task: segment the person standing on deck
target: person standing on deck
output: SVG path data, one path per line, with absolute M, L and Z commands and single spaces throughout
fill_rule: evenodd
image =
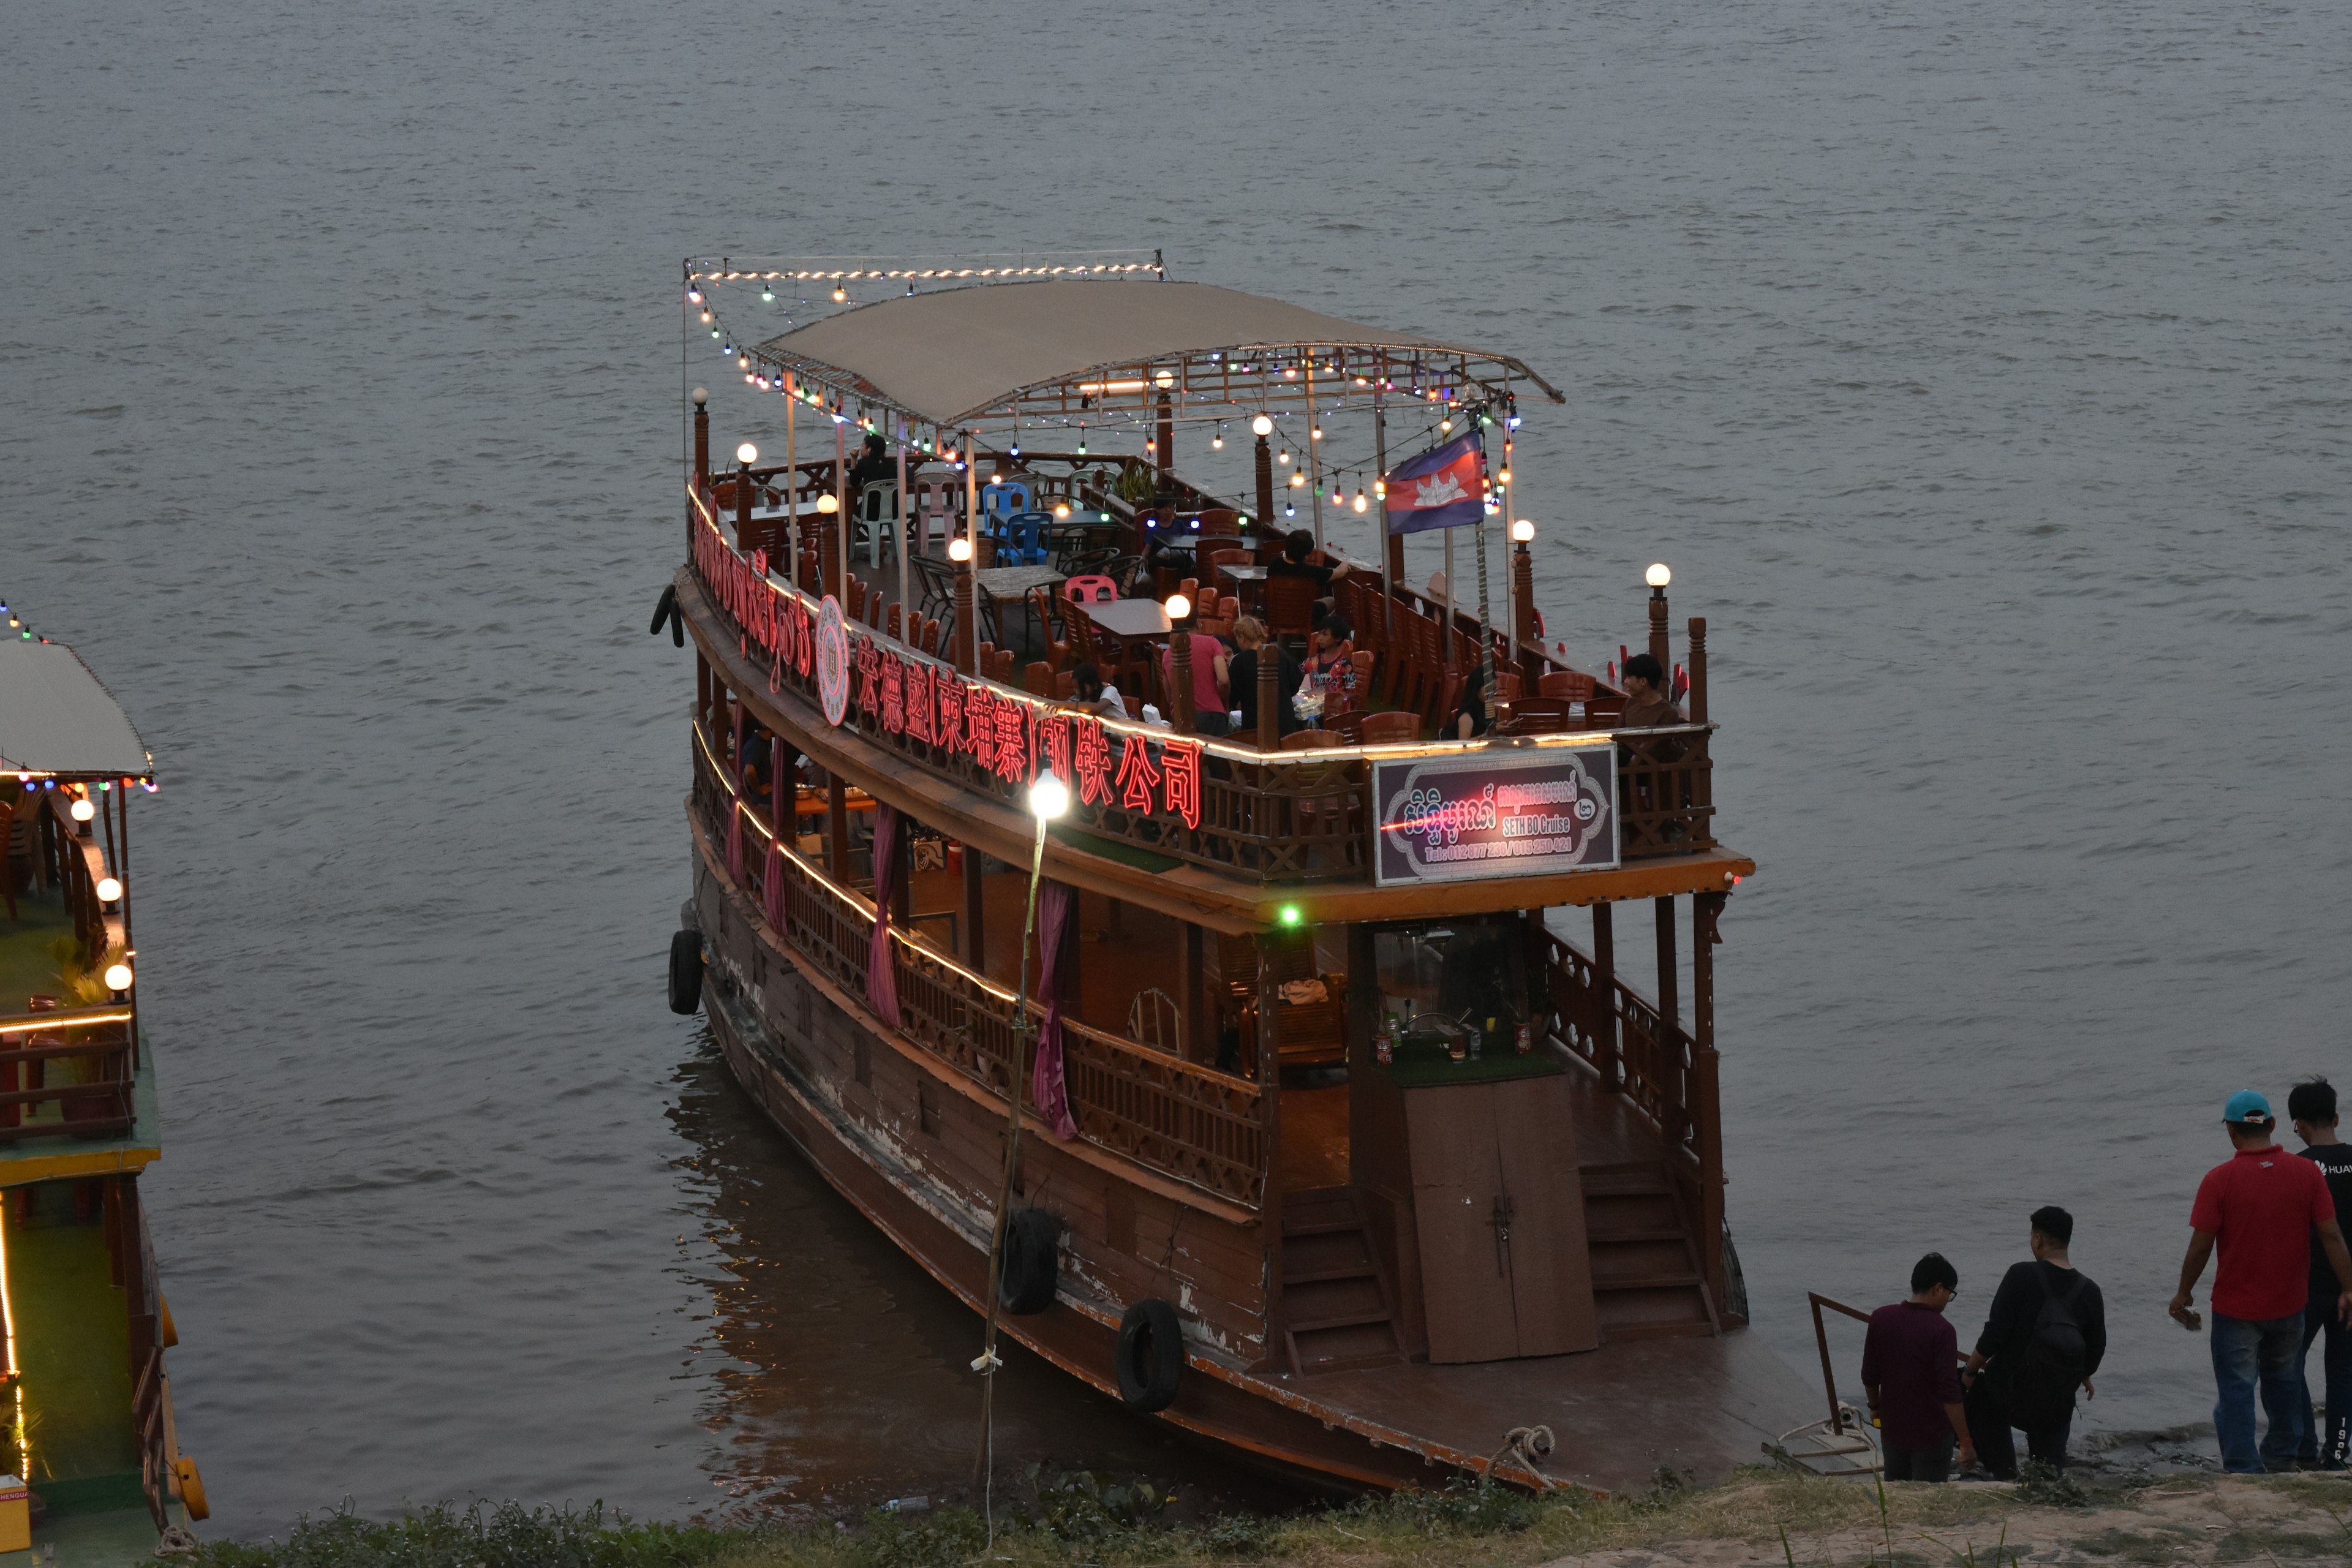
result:
M 2095 1398 L 2092 1377 L 2102 1362 L 2106 1342 L 2103 1299 L 2097 1286 L 2074 1269 L 2067 1254 L 2074 1222 L 2066 1210 L 2048 1205 L 2031 1215 L 2029 1242 L 2032 1260 L 2011 1265 L 1995 1293 L 1984 1328 L 1967 1364 L 1971 1379 L 1965 1402 L 1984 1466 L 1997 1480 L 2015 1480 L 2017 1467 L 2012 1428 L 2026 1431 L 2030 1457 L 2063 1471 L 2077 1387 Z
M 2192 1236 L 2169 1314 L 2193 1331 L 2200 1319 L 2191 1310 L 2194 1287 L 2218 1244 L 2221 1257 L 2211 1300 L 2215 1320 L 2210 1345 L 2219 1395 L 2214 1415 L 2224 1468 L 2234 1474 L 2291 1469 L 2309 1409 L 2296 1368 L 2308 1293 L 2311 1239 L 2315 1229 L 2340 1289 L 2335 1303 L 2339 1319 L 2352 1322 L 2352 1270 L 2326 1180 L 2316 1163 L 2287 1156 L 2272 1139 L 2275 1122 L 2264 1096 L 2242 1089 L 2228 1099 L 2223 1120 L 2236 1154 L 2203 1177 L 2191 1213 Z M 2258 1450 L 2254 1406 L 2257 1384 L 2270 1424 Z
M 2336 1311 L 2336 1285 L 2322 1238 L 2315 1230 L 2298 1368 L 2305 1375 L 2305 1391 L 2298 1407 L 2306 1416 L 2296 1458 L 2303 1468 L 2343 1471 L 2352 1458 L 2352 1331 Z M 2301 1155 L 2321 1167 L 2339 1219 L 2352 1207 L 2352 1146 L 2339 1140 L 2336 1093 L 2326 1079 L 2315 1078 L 2294 1086 L 2287 1100 L 2295 1133 L 2306 1146 Z M 2323 1353 L 2326 1417 L 2324 1445 L 2319 1428 L 2309 1419 L 2308 1353 L 2313 1341 L 2324 1331 L 2326 1337 Z
M 1910 1299 L 1878 1309 L 1868 1321 L 1861 1374 L 1873 1415 L 1881 1427 L 1885 1479 L 1891 1480 L 1948 1481 L 1956 1458 L 1964 1468 L 1975 1460 L 1958 1371 L 1957 1335 L 1944 1311 L 1957 1294 L 1957 1270 L 1940 1254 L 1929 1253 L 1912 1269 Z
M 1622 724 L 1629 728 L 1654 728 L 1685 724 L 1688 720 L 1675 707 L 1668 691 L 1668 676 L 1657 658 L 1646 652 L 1633 655 L 1624 661 L 1620 677 L 1627 698 Z

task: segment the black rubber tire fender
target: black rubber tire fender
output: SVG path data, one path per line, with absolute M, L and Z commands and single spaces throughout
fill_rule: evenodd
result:
M 693 1015 L 700 1005 L 704 964 L 700 933 L 690 930 L 681 930 L 674 935 L 670 950 L 668 972 L 668 1004 L 673 1014 Z
M 1014 1209 L 1008 1219 L 1000 1278 L 999 1300 L 1003 1311 L 1013 1315 L 1033 1315 L 1052 1307 L 1058 1289 L 1058 1221 L 1045 1210 L 1032 1206 Z
M 1174 1308 L 1162 1299 L 1144 1299 L 1130 1305 L 1122 1318 L 1115 1355 L 1119 1394 L 1126 1405 L 1139 1413 L 1150 1414 L 1166 1409 L 1178 1395 L 1186 1362 L 1181 1321 Z
M 677 585 L 673 583 L 665 586 L 657 601 L 656 607 L 649 627 L 649 635 L 658 635 L 666 623 L 674 619 L 677 613 Z

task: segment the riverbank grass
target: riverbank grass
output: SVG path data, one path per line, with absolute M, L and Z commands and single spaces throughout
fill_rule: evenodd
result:
M 2292 1565 L 2352 1563 L 2352 1480 L 2332 1477 L 2173 1478 L 2134 1488 L 1876 1485 L 1754 1470 L 1708 1489 L 1664 1482 L 1646 1495 L 1602 1500 L 1575 1493 L 1538 1500 L 1488 1487 L 1410 1493 L 1284 1518 L 1228 1518 L 1181 1527 L 1160 1522 L 1169 1500 L 1145 1485 L 1067 1477 L 1033 1485 L 1026 1501 L 1001 1511 L 993 1541 L 972 1510 L 870 1514 L 856 1528 L 831 1522 L 731 1529 L 639 1523 L 588 1510 L 437 1508 L 384 1523 L 341 1513 L 301 1523 L 283 1541 L 206 1543 L 191 1560 L 196 1568 L 1156 1568 L 1224 1563 L 1305 1568 L 2031 1568 L 2032 1564 Z

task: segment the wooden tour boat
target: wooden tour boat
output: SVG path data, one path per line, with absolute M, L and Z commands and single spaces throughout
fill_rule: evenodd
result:
M 207 1514 L 195 1463 L 178 1450 L 163 1351 L 177 1342 L 139 1197 L 139 1173 L 162 1154 L 154 1072 L 140 1022 L 129 861 L 130 800 L 154 788 L 151 758 L 121 708 L 69 647 L 36 636 L 16 611 L 0 636 L 0 884 L 6 920 L 0 931 L 0 1325 L 5 1325 L 5 1364 L 0 1364 L 0 1551 L 42 1552 L 75 1563 L 152 1560 L 162 1536 Z
M 1520 361 L 1166 276 L 1134 258 L 982 268 L 686 264 L 688 332 L 743 379 L 749 422 L 783 416 L 785 458 L 711 465 L 707 392 L 692 395 L 686 560 L 653 624 L 695 647 L 691 900 L 671 955 L 671 1005 L 703 1012 L 736 1077 L 818 1171 L 947 1288 L 1051 1363 L 1139 1411 L 1287 1472 L 1352 1486 L 1429 1485 L 1462 1471 L 1622 1489 L 1667 1465 L 1718 1475 L 1796 1423 L 1812 1396 L 1753 1333 L 1723 1211 L 1712 950 L 1727 895 L 1754 865 L 1717 839 L 1703 620 L 1684 628 L 1689 717 L 1630 728 L 1623 691 L 1545 650 L 1508 464 L 1521 400 L 1562 399 Z M 1289 653 L 1302 648 L 1322 596 L 1351 625 L 1356 687 L 1304 730 L 1283 721 L 1278 660 L 1258 659 L 1255 729 L 1229 730 L 1191 663 L 1223 650 L 1170 634 L 1171 614 L 1213 635 L 1245 607 Z M 1404 532 L 1436 522 L 1475 545 L 1480 589 L 1470 605 L 1405 583 Z M 1280 565 L 1284 535 L 1311 519 L 1318 543 L 1343 520 L 1386 547 L 1329 577 Z M 1655 991 L 1645 997 L 1622 976 L 1614 912 L 1631 900 L 1653 909 Z M 1175 474 L 1180 439 L 1217 469 L 1232 428 L 1238 502 Z M 1646 650 L 1675 669 L 1664 568 L 1651 569 Z M 1485 583 L 1488 533 L 1509 538 L 1507 613 L 1493 625 Z M 1073 700 L 1076 665 L 1090 662 L 1127 697 L 1125 716 Z M 755 344 L 734 333 L 780 291 L 803 324 Z M 1463 741 L 1451 721 L 1465 690 L 1486 692 L 1491 729 Z

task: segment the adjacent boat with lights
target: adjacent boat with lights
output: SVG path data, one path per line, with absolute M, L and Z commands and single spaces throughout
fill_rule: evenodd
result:
M 162 1153 L 153 1064 L 140 1023 L 130 861 L 131 800 L 153 791 L 152 760 L 113 698 L 69 647 L 39 637 L 14 612 L 0 647 L 0 893 L 5 893 L 0 938 L 0 1326 L 5 1326 L 0 1416 L 0 1552 L 37 1548 L 71 1563 L 152 1559 L 162 1538 L 207 1511 L 194 1462 L 178 1451 L 163 1352 L 177 1338 L 162 1290 L 139 1192 L 139 1174 Z
M 687 562 L 663 594 L 653 627 L 694 647 L 690 900 L 671 953 L 671 1005 L 703 1012 L 736 1077 L 821 1173 L 984 1321 L 974 1372 L 994 1374 L 1000 1334 L 1132 1409 L 1289 1473 L 1343 1486 L 1425 1485 L 1460 1470 L 1611 1488 L 1645 1483 L 1661 1462 L 1720 1474 L 1790 1426 L 1809 1395 L 1754 1334 L 1724 1216 L 1712 952 L 1727 895 L 1754 865 L 1717 838 L 1703 620 L 1671 628 L 1662 566 L 1631 628 L 1649 655 L 1596 678 L 1544 644 L 1533 604 L 1533 525 L 1509 470 L 1522 408 L 1561 397 L 1517 357 L 1167 277 L 1157 255 L 979 265 L 688 264 L 688 332 L 740 384 L 735 463 L 712 468 L 708 392 L 688 411 Z M 1407 541 L 1465 547 L 1478 587 L 1407 582 Z M 1654 989 L 1631 984 L 1612 917 L 1647 903 Z M 1501 595 L 1488 589 L 1489 540 L 1508 552 Z M 1292 659 L 1331 612 L 1303 684 Z M 1125 698 L 1077 687 L 1087 664 Z M 1293 529 L 1321 551 L 1288 560 Z

